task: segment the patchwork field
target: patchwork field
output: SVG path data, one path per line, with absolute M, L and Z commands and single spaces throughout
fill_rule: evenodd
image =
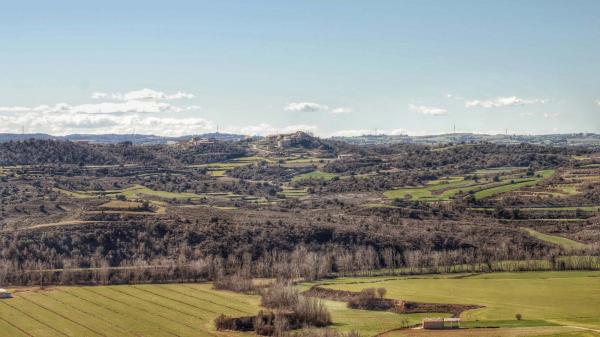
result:
M 115 198 L 119 195 L 123 195 L 128 199 L 133 199 L 156 198 L 168 200 L 185 200 L 214 199 L 220 199 L 234 201 L 234 200 L 260 203 L 266 200 L 252 196 L 248 196 L 227 192 L 197 194 L 193 193 L 181 192 L 156 191 L 141 185 L 136 185 L 132 187 L 118 190 L 94 191 L 72 191 L 55 188 L 56 191 L 72 197 L 81 199 L 102 197 Z
M 239 333 L 214 331 L 213 320 L 221 314 L 233 316 L 255 315 L 259 310 L 259 296 L 213 290 L 210 284 L 164 284 L 162 285 L 138 285 L 79 287 L 54 287 L 43 290 L 33 289 L 18 291 L 12 299 L 0 300 L 0 337 L 34 336 L 38 337 L 71 336 L 75 337 L 84 336 L 127 337 L 143 336 L 147 337 L 170 336 L 190 337 L 243 335 Z M 403 324 L 417 324 L 425 317 L 439 316 L 448 314 L 418 314 L 400 315 L 389 312 L 380 312 L 348 309 L 343 302 L 326 301 L 334 322 L 334 327 L 342 331 L 356 330 L 366 337 L 397 328 Z
M 355 291 L 359 291 L 368 287 L 383 287 L 387 289 L 387 297 L 422 302 L 464 304 L 475 304 L 484 306 L 484 308 L 462 312 L 461 319 L 471 322 L 470 326 L 501 326 L 498 321 L 508 321 L 515 322 L 515 314 L 522 313 L 523 320 L 517 323 L 523 327 L 532 324 L 539 326 L 541 321 L 545 321 L 547 325 L 559 324 L 561 325 L 600 330 L 600 272 L 529 272 L 527 273 L 496 273 L 444 278 L 430 277 L 392 279 L 388 277 L 364 278 L 341 278 L 323 286 L 328 288 Z
M 554 170 L 542 170 L 535 172 L 534 176 L 530 177 L 523 177 L 524 173 L 522 168 L 517 168 L 512 167 L 508 168 L 486 169 L 478 170 L 473 173 L 478 179 L 469 179 L 469 177 L 456 176 L 430 181 L 424 186 L 420 187 L 403 187 L 384 192 L 385 196 L 391 199 L 409 197 L 413 200 L 428 201 L 447 201 L 462 193 L 473 193 L 475 199 L 481 199 L 516 190 L 529 186 L 533 186 L 550 177 L 554 174 Z M 492 177 L 496 177 L 495 181 Z

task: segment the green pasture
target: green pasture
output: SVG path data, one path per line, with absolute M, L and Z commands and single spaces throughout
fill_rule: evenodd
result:
M 497 168 L 493 168 L 479 169 L 474 171 L 473 173 L 479 175 L 491 175 L 500 174 L 518 171 L 523 171 L 527 170 L 527 167 L 495 167 Z
M 572 250 L 577 249 L 584 249 L 588 247 L 588 245 L 583 243 L 578 242 L 567 238 L 542 233 L 530 228 L 523 228 L 529 235 L 543 241 L 558 245 L 566 249 Z
M 546 170 L 536 171 L 534 176 L 530 178 L 511 179 L 508 184 L 504 184 L 497 186 L 481 190 L 475 193 L 474 196 L 476 199 L 480 199 L 489 197 L 508 192 L 518 190 L 524 187 L 532 186 L 536 185 L 540 182 L 554 175 L 555 170 L 550 169 Z M 504 182 L 507 180 L 501 180 Z
M 546 321 L 548 325 L 557 324 L 596 329 L 600 329 L 600 272 L 528 272 L 526 273 L 496 273 L 450 278 L 423 277 L 419 278 L 400 278 L 392 279 L 388 276 L 368 278 L 342 278 L 331 284 L 323 285 L 329 288 L 342 290 L 359 291 L 368 287 L 383 287 L 387 289 L 387 297 L 414 301 L 436 303 L 473 304 L 484 306 L 483 308 L 463 312 L 461 318 L 471 324 L 483 325 L 493 321 L 508 321 L 515 320 L 515 314 L 520 313 L 525 321 L 529 321 L 536 325 L 541 321 Z
M 288 198 L 296 198 L 304 196 L 308 194 L 308 189 L 306 188 L 283 187 L 281 193 L 287 197 Z
M 600 212 L 600 206 L 550 206 L 546 207 L 523 207 L 519 208 L 520 211 L 531 212 L 550 212 L 571 211 L 575 211 L 579 210 L 589 212 Z M 480 211 L 486 211 L 490 212 L 496 209 L 488 207 L 483 207 L 477 208 L 473 208 L 469 208 L 469 210 Z M 511 207 L 506 209 L 512 209 Z
M 229 192 L 205 193 L 199 194 L 184 192 L 178 192 L 156 191 L 141 185 L 135 185 L 128 188 L 118 190 L 96 191 L 72 191 L 56 188 L 54 190 L 74 198 L 79 198 L 79 199 L 104 197 L 115 198 L 119 195 L 123 195 L 128 199 L 132 200 L 137 199 L 142 199 L 150 197 L 172 200 L 184 200 L 219 199 L 233 201 L 242 201 L 260 204 L 266 202 L 266 199 L 253 196 L 241 195 Z
M 324 172 L 320 171 L 316 170 L 318 171 L 314 171 L 294 176 L 291 181 L 294 182 L 299 182 L 305 180 L 313 179 L 318 180 L 323 180 L 327 181 L 332 179 L 338 176 L 337 174 Z
M 527 178 L 519 178 L 503 177 L 499 182 L 495 182 L 488 178 L 473 180 L 467 180 L 462 177 L 449 177 L 427 182 L 426 186 L 412 187 L 404 187 L 398 188 L 384 192 L 385 196 L 390 199 L 403 198 L 408 195 L 412 200 L 429 201 L 446 201 L 451 199 L 460 193 L 469 193 L 473 192 L 476 199 L 484 198 L 534 185 L 554 174 L 554 170 L 543 170 L 536 172 L 535 176 Z M 505 172 L 523 169 L 519 167 L 509 167 L 505 168 L 478 170 L 481 175 L 484 172 Z

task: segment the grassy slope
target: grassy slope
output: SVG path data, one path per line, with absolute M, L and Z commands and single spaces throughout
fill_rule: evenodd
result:
M 555 170 L 548 169 L 550 170 L 543 170 L 536 172 L 534 177 L 530 178 L 517 179 L 513 179 L 515 183 L 507 184 L 478 191 L 474 195 L 476 199 L 480 199 L 511 191 L 520 189 L 524 187 L 533 186 L 537 184 L 543 180 L 550 177 L 554 174 Z
M 542 233 L 529 228 L 522 228 L 530 235 L 540 240 L 555 244 L 567 249 L 585 249 L 588 245 L 559 236 L 555 236 Z
M 544 179 L 554 175 L 554 170 L 542 170 L 537 172 L 535 177 L 527 178 L 506 178 L 499 182 L 493 182 L 488 179 L 483 179 L 478 182 L 471 180 L 465 180 L 461 177 L 452 177 L 448 179 L 442 179 L 428 182 L 427 186 L 419 187 L 407 187 L 394 189 L 384 192 L 385 196 L 390 199 L 403 198 L 408 194 L 413 200 L 432 201 L 442 201 L 451 199 L 460 192 L 466 192 L 475 191 L 475 198 L 480 199 L 515 190 L 525 187 L 535 185 Z M 519 168 L 504 168 L 508 171 Z M 489 174 L 490 170 L 480 170 Z M 501 170 L 491 170 L 498 172 L 504 172 Z
M 385 287 L 390 298 L 427 302 L 477 304 L 485 306 L 485 308 L 464 312 L 461 317 L 466 320 L 514 320 L 515 313 L 521 313 L 526 320 L 545 320 L 562 324 L 600 329 L 600 272 L 566 272 L 554 273 L 536 272 L 517 274 L 506 273 L 484 274 L 488 277 L 402 279 L 385 281 L 385 277 L 371 279 L 371 283 L 340 283 L 358 281 L 354 279 L 341 279 L 335 284 L 327 286 L 337 289 L 358 291 L 367 287 Z
M 319 171 L 313 171 L 303 174 L 297 175 L 292 178 L 292 182 L 296 182 L 308 179 L 329 180 L 333 179 L 334 177 L 339 176 L 336 174 Z

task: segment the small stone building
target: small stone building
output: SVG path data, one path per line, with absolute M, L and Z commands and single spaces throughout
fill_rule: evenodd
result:
M 0 299 L 10 298 L 12 297 L 11 293 L 4 289 L 0 288 Z
M 447 329 L 460 328 L 460 318 L 425 318 L 422 322 L 423 329 L 436 330 Z

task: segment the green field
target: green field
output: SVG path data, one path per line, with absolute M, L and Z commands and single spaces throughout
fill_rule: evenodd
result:
M 600 212 L 600 206 L 558 206 L 554 207 L 523 207 L 519 208 L 520 211 L 533 212 L 550 212 L 571 211 L 575 211 L 579 210 L 589 212 Z M 472 207 L 474 208 L 469 208 L 470 210 L 481 211 L 494 211 L 494 208 L 484 207 Z M 511 207 L 507 209 L 512 209 Z
M 558 245 L 566 249 L 583 249 L 588 248 L 588 245 L 586 244 L 571 240 L 563 237 L 550 235 L 539 232 L 529 228 L 522 228 L 530 235 L 540 240 Z
M 214 336 L 212 321 L 221 313 L 232 315 L 247 315 L 255 313 L 258 307 L 258 298 L 225 292 L 217 292 L 212 290 L 210 285 L 151 285 L 129 286 L 75 287 L 61 287 L 40 291 L 19 293 L 12 299 L 0 300 L 0 336 L 12 337 L 23 336 L 132 336 Z
M 499 182 L 495 182 L 488 178 L 476 180 L 468 180 L 463 177 L 451 177 L 430 181 L 425 186 L 413 187 L 406 187 L 398 188 L 384 192 L 385 196 L 390 199 L 403 198 L 408 195 L 412 200 L 427 201 L 446 201 L 451 199 L 460 193 L 468 193 L 473 192 L 476 199 L 486 198 L 503 193 L 520 189 L 524 187 L 535 185 L 554 174 L 554 170 L 543 170 L 536 172 L 535 176 L 528 178 L 515 178 L 510 176 L 502 178 Z M 508 172 L 521 169 L 516 167 L 479 170 L 479 174 L 490 174 L 490 172 Z
M 213 290 L 210 284 L 163 284 L 159 285 L 130 285 L 83 287 L 55 287 L 44 290 L 30 290 L 17 292 L 12 299 L 0 300 L 0 337 L 36 336 L 42 337 L 67 336 L 144 337 L 163 336 L 226 336 L 241 335 L 230 332 L 215 332 L 213 324 L 214 319 L 222 313 L 231 316 L 244 316 L 256 314 L 260 309 L 258 296 Z M 326 301 L 334 322 L 334 328 L 344 331 L 356 330 L 366 337 L 399 327 L 403 320 L 410 324 L 418 324 L 423 317 L 441 316 L 446 314 L 418 314 L 400 315 L 389 312 L 366 311 L 348 309 L 343 302 Z
M 292 178 L 292 182 L 299 182 L 303 180 L 314 179 L 319 180 L 323 180 L 327 181 L 332 179 L 338 176 L 337 174 L 324 172 L 320 171 L 316 170 L 318 171 L 314 171 L 302 174 L 295 176 Z
M 305 188 L 304 188 L 282 187 L 282 194 L 286 196 L 288 198 L 296 198 L 304 196 L 308 194 L 308 190 L 309 189 Z
M 358 278 L 343 278 L 325 286 L 329 288 L 356 291 L 369 287 L 383 287 L 387 289 L 387 297 L 392 298 L 424 302 L 466 304 L 476 304 L 484 306 L 484 308 L 463 312 L 461 319 L 478 323 L 469 323 L 486 327 L 491 321 L 508 321 L 515 320 L 515 314 L 522 313 L 525 325 L 529 320 L 539 326 L 541 320 L 549 323 L 595 329 L 600 329 L 600 272 L 529 272 L 527 273 L 493 273 L 453 278 L 445 277 L 430 277 L 390 279 L 390 277 Z
M 104 197 L 115 198 L 119 195 L 124 195 L 126 198 L 131 200 L 140 199 L 151 197 L 170 200 L 186 200 L 215 199 L 234 201 L 243 201 L 252 203 L 263 204 L 268 202 L 266 199 L 252 196 L 235 194 L 236 193 L 227 192 L 207 193 L 199 194 L 184 192 L 178 192 L 156 191 L 141 185 L 135 185 L 132 187 L 118 190 L 96 191 L 72 191 L 56 188 L 53 190 L 67 195 L 71 197 L 80 199 Z
M 497 168 L 493 168 L 479 169 L 473 172 L 476 174 L 479 175 L 492 175 L 513 172 L 525 171 L 528 167 L 495 167 Z
M 200 168 L 207 168 L 208 174 L 217 177 L 225 176 L 227 170 L 230 170 L 235 168 L 250 165 L 262 161 L 272 162 L 272 160 L 263 157 L 255 156 L 250 156 L 246 157 L 242 157 L 220 162 L 216 162 L 207 164 L 194 165 L 190 165 L 187 167 Z
M 533 186 L 537 184 L 543 180 L 552 176 L 555 172 L 555 170 L 548 169 L 550 170 L 543 170 L 535 172 L 535 176 L 531 178 L 512 179 L 508 184 L 504 184 L 502 185 L 481 190 L 475 193 L 474 195 L 476 199 L 481 199 L 516 190 L 518 190 L 524 187 Z

